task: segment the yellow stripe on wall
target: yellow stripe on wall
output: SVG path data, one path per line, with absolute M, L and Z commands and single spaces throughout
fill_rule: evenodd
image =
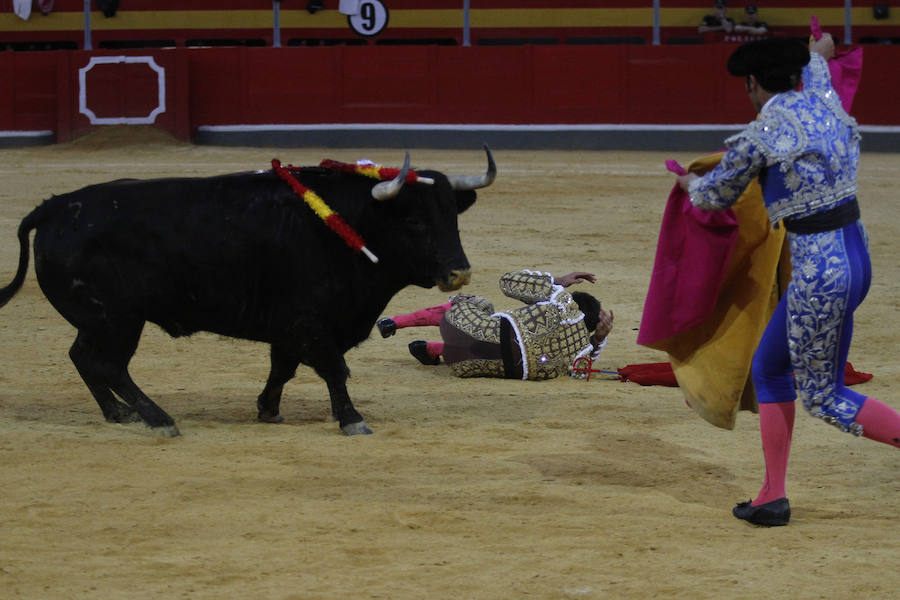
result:
M 508 27 L 653 27 L 653 9 L 598 8 L 594 9 L 536 9 L 506 10 L 494 9 L 472 10 L 470 22 L 473 27 L 497 28 Z M 759 18 L 771 27 L 786 26 L 809 26 L 811 15 L 815 14 L 823 26 L 843 26 L 845 22 L 845 12 L 843 8 L 764 8 L 759 11 Z M 711 11 L 706 8 L 662 8 L 660 12 L 660 25 L 664 27 L 682 27 L 699 26 L 703 16 Z M 893 11 L 887 19 L 878 20 L 874 18 L 871 7 L 856 7 L 851 10 L 851 25 L 878 26 L 900 25 L 900 11 Z M 731 17 L 740 20 L 742 12 L 735 10 Z M 403 11 L 414 13 L 420 11 Z
M 91 12 L 91 30 L 102 31 L 211 29 L 270 29 L 274 26 L 272 10 L 196 11 L 120 11 L 113 18 L 107 18 L 99 12 Z M 46 16 L 33 17 L 26 22 L 11 12 L 0 14 L 0 31 L 23 32 L 84 30 L 84 14 L 79 12 L 52 12 Z M 333 28 L 348 28 L 346 16 L 334 11 L 325 11 L 312 15 L 305 11 L 283 11 L 279 14 L 282 28 L 309 28 L 314 29 Z
M 47 16 L 33 17 L 27 21 L 24 21 L 13 13 L 0 13 L 0 31 L 19 32 L 62 31 L 82 30 L 84 21 L 83 13 L 62 13 L 54 12 Z M 97 14 L 102 18 L 102 13 Z
M 822 25 L 831 27 L 838 26 L 843 27 L 845 23 L 845 12 L 843 8 L 759 8 L 759 19 L 774 28 L 781 26 L 809 26 L 811 16 L 816 15 Z M 701 19 L 710 10 L 690 8 L 662 8 L 660 15 L 660 26 L 679 27 L 699 25 Z M 881 26 L 900 25 L 900 11 L 892 11 L 889 18 L 878 20 L 874 18 L 871 6 L 867 7 L 856 7 L 851 10 L 851 26 Z M 737 21 L 741 20 L 743 12 L 736 10 L 728 14 Z
M 432 10 L 423 9 L 421 10 L 398 10 L 389 12 L 389 19 L 388 28 L 453 28 L 462 29 L 464 17 L 463 11 L 454 9 Z M 470 12 L 470 23 L 471 25 L 472 12 Z
M 471 28 L 564 28 L 587 27 L 652 27 L 653 8 L 617 8 L 543 9 L 473 9 L 470 14 Z M 98 31 L 213 29 L 270 29 L 274 26 L 272 10 L 196 11 L 126 11 L 119 11 L 114 18 L 106 18 L 99 12 L 91 12 L 91 28 Z M 456 9 L 408 9 L 390 11 L 388 29 L 442 28 L 461 29 L 463 25 L 463 11 Z M 38 16 L 25 21 L 10 12 L 0 14 L 0 31 L 17 32 L 62 31 L 83 30 L 83 12 L 53 12 L 46 16 Z M 818 17 L 824 27 L 844 26 L 844 8 L 762 8 L 758 16 L 771 27 L 788 26 L 808 26 L 812 13 Z M 310 29 L 349 29 L 346 16 L 334 10 L 325 10 L 312 15 L 305 10 L 280 10 L 281 28 Z M 663 8 L 660 12 L 660 26 L 665 27 L 689 27 L 698 25 L 709 8 Z M 855 26 L 876 26 L 883 27 L 900 25 L 900 10 L 892 10 L 888 19 L 875 20 L 870 7 L 854 7 L 851 11 L 851 23 Z M 732 17 L 739 20 L 741 12 L 735 9 Z
M 274 25 L 271 11 L 249 10 L 217 11 L 134 11 L 119 10 L 114 18 L 106 18 L 99 14 L 91 18 L 91 29 L 101 31 L 135 29 L 186 29 L 201 28 L 205 29 L 228 28 L 270 28 Z
M 653 26 L 653 11 L 650 7 L 634 9 L 621 8 L 615 9 L 524 9 L 518 10 L 487 9 L 471 11 L 471 27 L 495 28 L 508 27 L 617 27 Z

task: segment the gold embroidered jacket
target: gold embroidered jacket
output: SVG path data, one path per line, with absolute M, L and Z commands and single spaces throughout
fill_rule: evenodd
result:
M 494 315 L 510 322 L 522 353 L 523 379 L 536 380 L 553 378 L 571 371 L 572 365 L 576 358 L 590 355 L 593 348 L 589 340 L 590 333 L 583 324 L 584 316 L 570 294 L 561 285 L 555 284 L 551 274 L 537 271 L 523 270 L 504 274 L 500 280 L 500 288 L 505 295 L 522 301 L 526 306 L 501 312 Z

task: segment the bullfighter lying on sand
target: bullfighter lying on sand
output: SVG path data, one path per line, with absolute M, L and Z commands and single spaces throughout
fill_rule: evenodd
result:
M 573 363 L 580 358 L 596 359 L 604 347 L 613 323 L 613 312 L 604 311 L 596 298 L 585 292 L 568 293 L 565 288 L 584 281 L 596 282 L 595 274 L 575 272 L 556 278 L 549 273 L 527 270 L 506 273 L 499 280 L 500 287 L 505 295 L 523 301 L 525 306 L 501 312 L 495 311 L 492 303 L 485 297 L 456 295 L 447 303 L 403 315 L 380 319 L 376 324 L 383 338 L 393 335 L 397 329 L 421 326 L 439 326 L 443 342 L 414 341 L 408 346 L 412 355 L 425 365 L 438 365 L 444 359 L 458 377 L 494 377 L 528 380 L 550 379 L 573 370 Z

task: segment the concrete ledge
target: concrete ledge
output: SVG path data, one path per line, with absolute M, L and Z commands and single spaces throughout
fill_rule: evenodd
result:
M 31 146 L 48 145 L 55 143 L 56 140 L 54 132 L 50 131 L 0 131 L 0 148 L 11 148 Z
M 693 150 L 710 151 L 719 148 L 725 138 L 739 130 L 740 126 L 686 126 L 679 128 L 671 127 L 600 125 L 457 125 L 361 124 L 330 124 L 326 125 L 259 126 L 232 126 L 200 127 L 193 141 L 199 144 L 289 147 L 378 147 L 464 149 L 477 147 L 486 142 L 494 149 L 626 150 Z
M 194 138 L 194 143 L 230 146 L 275 147 L 378 147 L 464 149 L 487 143 L 494 149 L 624 150 L 661 151 L 690 151 L 711 152 L 723 148 L 724 139 L 743 129 L 743 125 L 442 125 L 390 124 L 323 124 L 319 125 L 262 125 L 200 126 Z M 862 127 L 862 151 L 885 152 L 900 152 L 900 127 Z
M 687 151 L 713 152 L 723 147 L 723 141 L 741 129 L 743 125 L 423 125 L 398 124 L 325 124 L 321 125 L 252 125 L 200 126 L 193 140 L 194 143 L 208 145 L 263 147 L 323 147 L 346 148 L 371 147 L 406 148 L 467 149 L 486 143 L 495 149 Z M 862 140 L 861 147 L 864 152 L 900 152 L 900 126 L 861 126 Z M 54 144 L 57 140 L 53 131 L 0 131 L 0 149 Z
M 877 152 L 900 153 L 900 127 L 861 126 L 860 129 L 862 137 L 861 144 L 861 151 L 866 152 Z

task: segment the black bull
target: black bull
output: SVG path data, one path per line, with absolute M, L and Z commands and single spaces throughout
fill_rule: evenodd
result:
M 476 201 L 476 189 L 491 184 L 497 171 L 487 147 L 488 171 L 482 176 L 446 176 L 433 170 L 418 173 L 434 183 L 404 183 L 409 162 L 393 181 L 378 183 L 374 178 L 316 166 L 292 171 L 299 182 L 319 196 L 355 230 L 378 259 L 377 264 L 351 248 L 273 170 L 211 177 L 111 181 L 48 199 L 24 218 L 18 229 L 21 258 L 13 281 L 0 291 L 0 308 L 21 288 L 27 272 L 30 230 L 34 229 L 35 274 L 46 298 L 79 332 L 68 354 L 109 422 L 141 421 L 165 435 L 179 435 L 173 419 L 136 386 L 127 369 L 147 320 L 176 337 L 204 331 L 271 344 L 271 371 L 257 402 L 259 420 L 278 423 L 282 388 L 303 362 L 327 382 L 333 416 L 347 434 L 372 433 L 348 396 L 345 352 L 366 339 L 391 298 L 408 284 L 451 291 L 468 282 L 470 266 L 459 239 L 457 216 Z

